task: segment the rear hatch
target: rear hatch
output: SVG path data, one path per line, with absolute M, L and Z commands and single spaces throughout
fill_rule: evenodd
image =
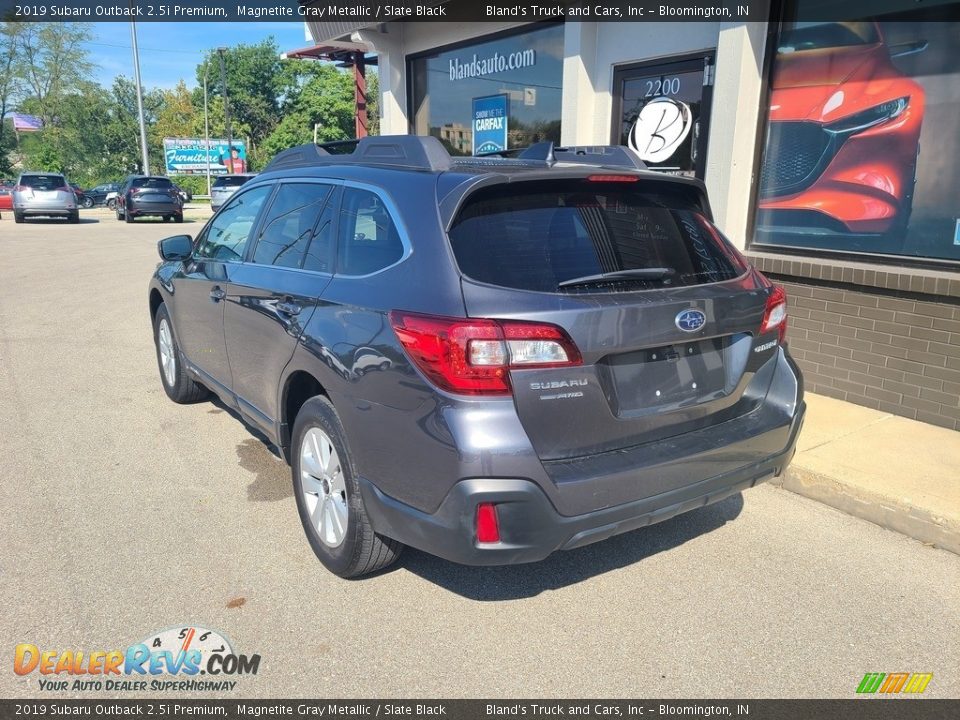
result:
M 468 316 L 552 324 L 564 330 L 580 354 L 579 362 L 510 369 L 510 385 L 520 419 L 541 461 L 561 461 L 616 451 L 689 433 L 747 414 L 758 407 L 764 396 L 748 385 L 758 369 L 775 354 L 776 341 L 763 348 L 767 338 L 758 339 L 772 289 L 718 232 L 707 217 L 700 187 L 630 175 L 605 175 L 588 178 L 504 183 L 480 189 L 467 197 L 449 229 L 449 239 L 461 272 L 465 304 Z M 778 340 L 776 327 L 769 337 Z
M 132 183 L 131 189 L 132 197 L 138 206 L 169 206 L 175 202 L 175 192 L 172 182 L 166 178 L 155 178 L 149 177 L 135 179 Z
M 50 205 L 63 205 L 67 199 L 73 199 L 73 191 L 68 187 L 65 179 L 62 175 L 54 174 L 39 174 L 35 175 L 22 175 L 19 184 L 15 189 L 23 201 L 40 203 Z

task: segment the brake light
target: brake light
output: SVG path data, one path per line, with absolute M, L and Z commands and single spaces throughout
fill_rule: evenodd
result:
M 542 323 L 466 318 L 451 318 L 394 311 L 390 313 L 391 323 L 407 354 L 428 379 L 442 389 L 461 394 L 476 395 L 504 395 L 510 393 L 509 369 L 574 366 L 582 364 L 580 353 L 568 335 L 560 327 Z
M 760 329 L 760 335 L 778 329 L 778 339 L 781 344 L 784 342 L 787 328 L 787 297 L 782 287 L 776 286 L 771 294 L 767 298 L 765 310 Z
M 12 191 L 15 192 L 26 192 L 26 191 L 31 189 L 29 186 L 17 185 L 13 187 Z
M 61 192 L 66 192 L 73 193 L 75 192 L 73 188 L 68 186 L 62 186 L 54 189 L 56 190 L 54 191 Z
M 601 174 L 596 174 L 587 176 L 587 180 L 591 182 L 637 182 L 639 177 L 632 175 Z
M 496 507 L 494 503 L 482 503 L 477 506 L 476 523 L 476 537 L 478 543 L 496 543 L 500 542 L 500 536 L 498 518 Z

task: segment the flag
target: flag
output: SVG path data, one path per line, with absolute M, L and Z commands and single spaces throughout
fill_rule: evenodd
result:
M 40 131 L 43 126 L 43 122 L 41 118 L 30 115 L 18 113 L 12 113 L 13 127 L 15 131 L 22 132 L 33 132 Z

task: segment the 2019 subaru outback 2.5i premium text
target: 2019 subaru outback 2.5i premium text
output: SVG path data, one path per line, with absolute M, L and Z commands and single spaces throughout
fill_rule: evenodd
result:
M 781 473 L 793 454 L 804 411 L 802 379 L 784 344 L 787 298 L 743 258 L 715 228 L 701 182 L 648 172 L 626 148 L 554 148 L 549 143 L 530 147 L 519 159 L 451 158 L 435 138 L 385 137 L 361 139 L 351 155 L 330 155 L 313 144 L 286 151 L 232 197 L 198 234 L 160 241 L 161 263 L 150 283 L 149 298 L 162 384 L 173 401 L 194 402 L 211 390 L 276 443 L 290 464 L 300 519 L 313 550 L 330 570 L 343 577 L 368 573 L 391 563 L 406 544 L 467 565 L 534 561 L 708 504 Z

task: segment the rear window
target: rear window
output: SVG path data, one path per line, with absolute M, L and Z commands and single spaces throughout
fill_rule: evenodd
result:
M 21 177 L 20 185 L 36 190 L 43 191 L 55 190 L 67 186 L 65 179 L 62 175 L 25 175 Z
M 237 187 L 241 186 L 249 180 L 252 179 L 248 176 L 223 176 L 216 179 L 213 186 L 217 188 L 228 187 Z
M 738 278 L 746 269 L 746 263 L 684 194 L 669 191 L 645 192 L 640 183 L 572 181 L 531 182 L 528 189 L 519 184 L 505 184 L 478 191 L 469 198 L 448 234 L 460 271 L 474 280 L 509 288 L 546 292 L 614 292 L 704 284 Z
M 172 188 L 172 183 L 168 178 L 162 177 L 147 177 L 134 179 L 131 184 L 132 187 L 155 189 L 163 189 L 168 190 Z

